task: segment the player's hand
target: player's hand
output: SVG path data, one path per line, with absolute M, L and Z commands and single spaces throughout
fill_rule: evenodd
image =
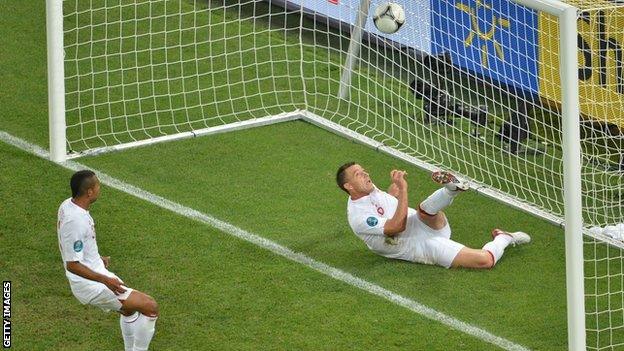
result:
M 110 264 L 110 256 L 101 256 L 101 258 L 106 269 L 107 268 L 108 268 Z
M 400 170 L 392 170 L 390 176 L 391 174 L 391 179 L 392 183 L 396 185 L 400 190 L 407 190 L 408 187 L 407 182 L 405 178 L 407 174 L 407 172 Z
M 104 284 L 116 295 L 123 294 L 126 290 L 123 286 L 123 282 L 120 280 L 116 278 L 112 277 L 108 277 L 105 281 Z

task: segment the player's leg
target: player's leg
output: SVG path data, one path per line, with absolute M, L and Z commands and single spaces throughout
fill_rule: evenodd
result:
M 485 244 L 482 249 L 473 249 L 465 247 L 459 252 L 453 261 L 452 267 L 477 268 L 477 269 L 492 268 L 500 259 L 503 255 L 505 248 L 510 245 L 518 245 L 530 242 L 530 238 L 528 234 L 521 232 L 506 232 L 499 229 L 496 229 L 492 232 L 493 240 Z
M 423 236 L 424 242 L 424 250 L 423 254 L 425 258 L 429 258 L 430 263 L 438 265 L 447 268 L 452 268 L 458 256 L 461 256 L 461 253 L 466 251 L 467 248 L 462 244 L 450 239 L 435 232 L 430 231 Z
M 137 311 L 144 315 L 155 317 L 159 317 L 158 316 L 159 311 L 157 302 L 150 296 L 144 293 L 137 290 L 133 290 L 126 299 L 121 302 L 122 304 L 121 311 L 125 312 L 130 313 Z
M 510 245 L 519 245 L 529 243 L 531 239 L 529 235 L 523 232 L 508 232 L 498 229 L 494 229 L 492 232 L 492 236 L 493 240 L 489 242 L 484 245 L 483 249 L 489 252 L 492 256 L 494 260 L 494 264 L 499 261 L 503 254 L 506 247 Z
M 469 268 L 484 269 L 493 267 L 495 263 L 494 257 L 487 251 L 482 249 L 475 249 L 464 247 L 458 253 L 455 257 L 452 262 L 451 267 L 456 268 Z
M 422 223 L 423 223 L 428 227 L 435 230 L 439 230 L 444 228 L 447 224 L 447 220 L 445 214 L 441 211 L 433 215 L 429 214 L 425 212 L 419 208 L 418 213 L 418 217 Z
M 149 345 L 153 336 L 155 329 L 155 323 L 159 313 L 158 305 L 154 299 L 150 296 L 134 289 L 127 298 L 121 301 L 122 306 L 120 311 L 124 314 L 131 314 L 138 313 L 138 317 L 131 323 L 126 324 L 133 329 L 134 347 L 134 351 L 141 351 L 148 350 Z
M 445 186 L 437 190 L 421 203 L 419 207 L 419 214 L 422 221 L 433 229 L 440 229 L 446 224 L 446 220 L 444 216 L 440 217 L 439 215 L 444 208 L 448 207 L 459 193 L 468 189 L 469 185 L 466 183 L 459 180 L 450 173 L 442 171 L 437 171 L 432 174 L 432 181 Z
M 135 323 L 141 314 L 137 311 L 131 312 L 120 311 L 120 326 L 124 343 L 124 351 L 134 351 L 134 331 Z
M 100 308 L 105 311 L 117 311 L 121 313 L 120 320 L 120 326 L 124 343 L 124 347 L 125 351 L 134 351 L 134 333 L 136 322 L 139 316 L 139 312 L 128 310 L 122 310 L 122 302 L 131 296 L 134 290 L 127 287 L 125 292 L 119 295 L 114 294 L 107 286 L 101 283 L 92 281 L 85 281 L 72 285 L 72 293 L 82 302 Z

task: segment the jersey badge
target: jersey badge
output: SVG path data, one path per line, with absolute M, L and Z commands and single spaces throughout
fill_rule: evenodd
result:
M 367 224 L 371 227 L 373 227 L 377 225 L 378 221 L 379 220 L 375 217 L 368 217 L 366 221 Z
M 77 252 L 81 252 L 83 249 L 83 242 L 80 240 L 78 240 L 74 242 L 73 247 L 74 251 Z

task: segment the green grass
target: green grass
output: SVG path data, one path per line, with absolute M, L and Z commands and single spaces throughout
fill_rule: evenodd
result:
M 374 255 L 350 232 L 344 216 L 345 197 L 331 182 L 334 165 L 349 158 L 361 159 L 384 187 L 388 165 L 405 166 L 384 156 L 302 123 L 294 123 L 208 138 L 166 144 L 85 160 L 89 165 L 178 202 L 209 213 L 423 303 L 529 347 L 550 350 L 565 346 L 565 314 L 562 258 L 562 237 L 549 225 L 506 209 L 486 211 L 490 203 L 474 194 L 465 194 L 448 212 L 458 240 L 475 247 L 485 242 L 491 226 L 500 223 L 536 233 L 534 245 L 509 250 L 504 260 L 492 271 L 449 270 L 388 260 Z M 105 187 L 101 200 L 93 206 L 101 250 L 115 259 L 115 271 L 132 285 L 157 297 L 163 310 L 154 349 L 201 348 L 208 343 L 216 348 L 289 349 L 348 348 L 365 349 L 395 346 L 399 349 L 488 349 L 487 345 L 350 287 L 223 234 Z M 4 202 L 9 220 L 2 229 L 3 257 L 8 257 L 3 275 L 14 281 L 15 320 L 15 349 L 94 349 L 119 341 L 115 317 L 81 306 L 71 296 L 62 271 L 53 228 L 56 206 L 68 193 L 66 182 L 70 172 L 2 145 L 2 164 L 16 171 L 2 176 Z M 408 167 L 412 181 L 412 202 L 434 189 L 421 172 Z M 227 159 L 233 149 L 247 151 Z M 481 213 L 479 222 L 473 221 L 473 213 Z M 276 164 L 290 165 L 276 172 Z M 26 221 L 31 224 L 26 231 L 21 224 Z M 543 313 L 543 306 L 550 306 L 550 313 Z M 543 251 L 553 252 L 553 256 L 542 256 Z M 306 157 L 291 151 L 299 148 Z
M 346 224 L 346 196 L 335 188 L 333 177 L 338 164 L 354 159 L 365 165 L 381 188 L 388 186 L 388 170 L 397 166 L 409 170 L 410 202 L 413 206 L 435 189 L 420 170 L 301 122 L 170 143 L 80 160 L 88 165 L 157 194 L 212 215 L 515 342 L 537 350 L 562 350 L 566 348 L 564 244 L 562 230 L 473 193 L 462 194 L 448 211 L 455 239 L 469 246 L 481 248 L 493 227 L 525 230 L 533 235 L 533 244 L 509 249 L 497 268 L 489 271 L 450 270 L 383 259 L 369 252 Z M 486 350 L 494 347 L 234 238 L 106 187 L 93 209 L 101 252 L 113 256 L 113 270 L 133 286 L 154 296 L 161 304 L 162 315 L 153 344 L 154 350 L 205 349 L 369 349 Z M 153 86 L 129 85 L 127 111 L 148 110 L 142 121 L 129 121 L 130 129 L 150 128 L 152 135 L 230 122 L 299 108 L 304 100 L 319 114 L 408 152 L 418 151 L 420 157 L 478 175 L 476 167 L 492 168 L 495 161 L 503 170 L 485 182 L 522 182 L 528 190 L 537 183 L 515 175 L 513 168 L 537 177 L 545 174 L 522 159 L 502 153 L 464 136 L 468 125 L 459 125 L 457 130 L 414 124 L 419 103 L 393 99 L 410 96 L 405 86 L 388 77 L 378 77 L 374 68 L 362 66 L 356 75 L 350 102 L 335 99 L 342 58 L 341 50 L 327 50 L 327 45 L 342 47 L 306 33 L 303 55 L 307 62 L 317 62 L 315 69 L 280 63 L 282 59 L 299 60 L 299 48 L 284 45 L 297 36 L 296 30 L 285 35 L 272 32 L 255 35 L 256 42 L 274 45 L 278 48 L 257 51 L 258 67 L 242 67 L 240 57 L 228 56 L 231 73 L 224 73 L 224 60 L 213 59 L 201 93 L 188 99 L 215 99 L 194 114 L 166 111 L 169 104 L 179 103 L 181 96 L 159 100 L 138 98 L 168 89 L 177 94 L 199 82 L 174 79 Z M 54 228 L 57 206 L 68 194 L 67 183 L 71 172 L 0 143 L 0 276 L 14 282 L 14 347 L 18 350 L 82 350 L 121 349 L 121 341 L 116 316 L 82 306 L 71 296 L 61 265 Z M 48 143 L 44 3 L 7 1 L 0 3 L 1 82 L 0 97 L 0 129 L 45 147 Z M 588 289 L 601 295 L 588 301 L 588 310 L 613 310 L 596 318 L 602 331 L 589 342 L 604 347 L 621 336 L 604 328 L 620 324 L 621 293 L 608 288 L 622 285 L 621 251 L 597 247 L 596 258 L 610 258 L 585 268 L 597 277 L 610 272 L 613 277 L 588 280 Z M 217 40 L 203 49 L 223 54 L 226 47 L 239 49 L 236 43 Z M 106 142 L 145 137 L 143 130 L 106 136 Z M 86 126 L 87 136 L 96 125 L 105 134 L 118 127 L 103 119 Z M 451 155 L 429 145 L 452 145 L 453 140 L 467 141 Z M 372 99 L 362 94 L 384 86 L 396 94 Z M 546 207 L 559 204 L 559 193 L 548 192 Z M 234 15 L 214 10 L 209 17 L 218 21 Z M 279 76 L 302 73 L 305 79 L 291 82 Z M 171 78 L 193 67 L 170 67 Z M 618 186 L 622 178 L 606 177 L 600 181 Z M 291 28 L 299 24 L 289 16 L 280 19 Z M 192 116 L 214 116 L 218 112 L 220 118 L 188 119 Z M 147 72 L 128 71 L 124 79 Z M 216 36 L 228 28 L 217 28 L 211 35 Z M 384 123 L 380 115 L 393 120 L 393 124 Z M 102 145 L 95 137 L 88 146 Z M 234 89 L 217 86 L 232 82 Z M 362 54 L 372 58 L 372 48 Z M 274 25 L 281 28 L 278 15 Z
M 441 350 L 451 347 L 462 349 L 494 349 L 491 346 L 432 322 L 383 300 L 210 228 L 104 186 L 102 199 L 91 208 L 98 225 L 98 240 L 101 252 L 113 256 L 112 269 L 134 287 L 149 293 L 160 302 L 161 314 L 152 346 L 153 350 L 294 349 L 417 349 L 422 347 Z M 13 172 L 2 172 L 0 193 L 4 209 L 0 229 L 1 276 L 13 282 L 13 350 L 92 350 L 122 348 L 117 317 L 80 304 L 72 297 L 61 265 L 54 228 L 57 203 L 68 195 L 66 183 L 71 172 L 0 143 L 0 163 Z
M 334 169 L 343 162 L 354 159 L 364 164 L 382 189 L 387 186 L 390 167 L 408 168 L 412 184 L 410 202 L 414 204 L 436 189 L 423 172 L 368 149 L 301 122 L 297 122 L 219 136 L 159 145 L 127 153 L 111 154 L 85 160 L 87 164 L 190 207 L 204 211 L 327 263 L 340 268 L 464 320 L 468 320 L 497 334 L 536 348 L 535 332 L 539 333 L 548 349 L 566 344 L 560 330 L 565 329 L 565 304 L 563 264 L 563 238 L 560 231 L 547 224 L 507 208 L 492 211 L 490 201 L 475 194 L 465 194 L 448 211 L 456 240 L 473 247 L 480 247 L 489 239 L 489 231 L 497 226 L 528 231 L 537 235 L 535 244 L 510 250 L 500 266 L 491 271 L 456 271 L 392 261 L 373 255 L 351 232 L 346 221 L 346 196 L 335 188 Z M 550 316 L 535 316 L 537 324 L 527 323 L 527 314 L 535 315 L 546 305 L 556 307 Z M 539 330 L 541 324 L 558 325 L 563 329 Z M 158 160 L 170 160 L 165 168 Z M 552 256 L 545 256 L 542 252 L 551 252 Z M 234 157 L 231 150 L 239 150 Z M 537 275 L 526 275 L 527 270 Z M 480 221 L 473 220 L 478 213 Z

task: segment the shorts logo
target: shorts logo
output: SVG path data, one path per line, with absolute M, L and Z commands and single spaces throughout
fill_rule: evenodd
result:
M 80 240 L 78 240 L 74 242 L 73 247 L 74 251 L 77 252 L 81 252 L 83 249 L 83 242 Z
M 378 221 L 379 220 L 375 217 L 368 217 L 366 221 L 367 224 L 371 227 L 373 227 L 377 225 Z

